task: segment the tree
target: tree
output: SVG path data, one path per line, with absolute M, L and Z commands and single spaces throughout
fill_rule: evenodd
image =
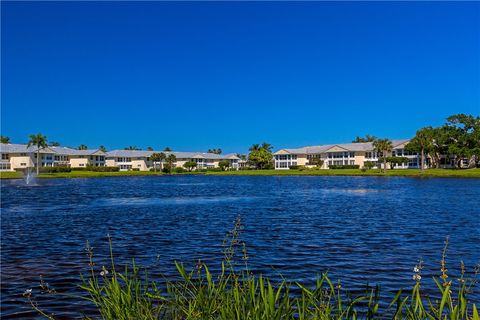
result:
M 374 161 L 365 161 L 364 164 L 364 168 L 367 170 L 371 169 L 376 165 Z
M 151 160 L 153 164 L 154 172 L 156 172 L 156 162 L 160 162 L 162 161 L 162 157 L 160 153 L 154 153 L 150 156 L 150 160 Z
M 149 146 L 148 148 L 147 146 L 147 151 L 153 151 L 153 148 Z
M 184 167 L 190 172 L 196 167 L 197 167 L 197 163 L 194 161 L 188 161 L 184 163 L 183 166 Z
M 47 137 L 42 135 L 43 134 L 38 133 L 38 134 L 29 136 L 29 141 L 27 147 L 28 148 L 31 146 L 35 146 L 37 147 L 36 152 L 36 170 L 37 176 L 39 173 L 39 166 L 40 154 L 40 150 L 47 147 Z
M 273 158 L 272 151 L 273 146 L 267 143 L 264 143 L 260 146 L 259 144 L 255 144 L 253 145 L 249 148 L 250 152 L 248 156 L 249 162 L 250 162 L 258 169 L 263 169 L 271 164 Z
M 432 151 L 433 147 L 433 127 L 426 127 L 417 131 L 415 137 L 406 145 L 406 149 L 410 151 L 419 152 L 421 159 L 420 163 L 421 169 L 423 172 L 425 168 L 425 158 L 428 153 Z
M 4 135 L 0 136 L 0 139 L 1 143 L 7 144 L 10 143 L 10 138 L 6 136 L 2 136 Z
M 461 161 L 464 157 L 469 159 L 469 166 L 473 164 L 478 165 L 480 158 L 480 116 L 476 116 L 461 114 L 456 114 L 447 118 L 447 123 L 444 127 L 449 137 L 447 144 L 448 153 L 455 155 L 455 160 L 457 167 L 461 167 Z
M 310 157 L 308 164 L 310 165 L 314 165 L 320 168 L 321 167 L 322 167 L 324 163 L 324 159 L 323 161 L 320 157 L 312 157 L 311 159 Z
M 101 151 L 106 153 L 107 151 L 107 150 L 105 146 L 101 145 L 101 147 L 100 145 L 98 149 Z
M 173 163 L 177 161 L 177 159 L 175 155 L 173 154 L 168 154 L 170 155 L 166 156 L 166 161 L 167 163 L 164 169 L 170 174 L 173 168 Z
M 387 171 L 386 170 L 386 162 L 387 154 L 392 151 L 393 147 L 392 142 L 388 139 L 378 139 L 374 141 L 373 140 L 373 145 L 374 149 L 377 153 L 380 152 L 382 153 L 383 163 L 383 172 Z
M 246 160 L 248 158 L 246 157 L 248 156 L 237 153 L 236 156 L 242 160 Z
M 60 143 L 58 142 L 51 142 L 50 141 L 49 146 L 53 146 L 56 147 L 60 146 Z
M 208 152 L 209 153 L 218 154 L 222 154 L 222 149 L 218 148 L 219 149 L 208 149 L 207 153 Z
M 225 159 L 218 162 L 220 163 L 218 164 L 222 171 L 225 171 L 230 165 L 230 161 Z
M 164 151 L 167 152 L 173 151 L 170 149 L 172 148 L 167 147 L 165 147 Z
M 140 150 L 142 149 L 135 146 L 127 146 L 129 147 L 125 147 L 124 150 Z
M 261 148 L 267 151 L 268 152 L 272 153 L 273 146 L 271 144 L 264 142 L 263 144 L 262 142 Z
M 364 137 L 362 137 L 356 136 L 355 140 L 352 141 L 352 143 L 359 143 L 372 142 L 376 140 L 377 138 L 375 136 L 367 135 Z
M 390 162 L 390 168 L 393 169 L 395 164 L 405 164 L 409 162 L 409 158 L 405 157 L 393 156 L 389 156 L 391 157 L 387 157 L 386 160 L 389 164 Z M 383 156 L 382 159 L 383 161 Z
M 164 152 L 160 152 L 159 155 L 159 159 L 162 169 L 163 167 L 163 162 L 166 161 L 167 157 L 167 156 Z
M 85 144 L 81 144 L 78 148 L 78 150 L 87 150 L 88 148 Z

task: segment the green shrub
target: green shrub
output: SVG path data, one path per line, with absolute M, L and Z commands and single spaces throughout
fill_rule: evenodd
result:
M 212 167 L 214 168 L 207 168 L 206 171 L 211 172 L 219 172 L 223 171 L 222 168 L 216 167 Z
M 298 165 L 291 165 L 290 167 L 289 165 L 289 169 L 294 170 L 298 170 L 300 166 Z
M 131 171 L 140 171 L 140 169 L 138 168 L 132 168 Z
M 52 167 L 41 167 L 40 170 L 41 173 L 54 173 L 67 172 L 71 172 L 72 170 L 70 167 L 66 166 L 56 166 Z
M 359 169 L 360 166 L 358 165 L 329 165 L 329 169 Z
M 185 169 L 181 167 L 175 167 L 174 170 L 174 172 L 179 173 L 184 173 L 188 171 L 188 170 Z

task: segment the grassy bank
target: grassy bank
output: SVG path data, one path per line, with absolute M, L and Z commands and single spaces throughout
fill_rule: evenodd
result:
M 387 170 L 385 174 L 380 170 L 373 169 L 371 170 L 363 171 L 359 169 L 339 169 L 317 170 L 312 169 L 300 170 L 245 170 L 235 171 L 213 172 L 207 172 L 206 175 L 230 175 L 267 176 L 394 176 L 417 177 L 463 177 L 480 178 L 480 168 L 475 168 L 473 169 L 427 169 L 422 174 L 421 170 L 413 169 L 399 169 Z
M 112 244 L 110 239 L 110 266 L 102 266 L 93 259 L 93 249 L 87 243 L 88 267 L 89 271 L 82 276 L 83 284 L 79 287 L 87 295 L 86 299 L 94 305 L 102 319 L 146 319 L 199 320 L 210 319 L 239 320 L 274 320 L 278 319 L 319 320 L 363 319 L 460 320 L 480 320 L 477 307 L 469 296 L 478 274 L 477 268 L 471 277 L 467 277 L 466 268 L 462 263 L 460 274 L 456 276 L 449 275 L 446 264 L 448 239 L 441 257 L 438 276 L 430 280 L 437 290 L 431 298 L 424 289 L 427 279 L 422 279 L 422 261 L 412 268 L 412 279 L 404 284 L 408 289 L 391 296 L 381 304 L 379 300 L 380 294 L 378 286 L 371 286 L 359 291 L 364 293 L 354 294 L 343 289 L 340 281 L 332 282 L 326 274 L 318 275 L 316 283 L 312 286 L 286 280 L 274 284 L 266 277 L 249 272 L 247 251 L 244 242 L 240 240 L 241 224 L 239 217 L 232 231 L 225 238 L 221 273 L 213 275 L 208 267 L 200 262 L 189 270 L 181 263 L 176 263 L 177 274 L 174 280 L 165 279 L 160 283 L 150 280 L 145 272 L 133 262 L 130 266 L 120 267 L 115 265 Z M 41 280 L 41 290 L 27 289 L 24 294 L 34 309 L 47 318 L 55 319 L 40 307 L 35 296 L 40 293 L 45 300 L 45 294 L 55 294 L 55 290 Z
M 452 177 L 475 178 L 480 178 L 480 168 L 474 169 L 427 169 L 422 174 L 421 170 L 411 169 L 399 169 L 389 170 L 385 173 L 379 170 L 368 170 L 364 172 L 359 169 L 340 169 L 318 170 L 311 169 L 305 170 L 247 170 L 215 172 L 197 172 L 171 173 L 174 175 L 199 174 L 223 176 L 393 176 L 416 177 Z M 85 171 L 76 171 L 74 170 L 70 172 L 50 173 L 41 173 L 37 178 L 82 178 L 105 177 L 147 176 L 157 176 L 166 174 L 160 172 L 140 171 L 101 172 Z M 23 177 L 23 174 L 19 172 L 0 172 L 0 179 L 19 179 Z

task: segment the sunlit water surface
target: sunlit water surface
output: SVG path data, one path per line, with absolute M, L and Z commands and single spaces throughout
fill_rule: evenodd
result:
M 134 257 L 139 264 L 148 266 L 152 277 L 175 275 L 173 260 L 181 260 L 192 266 L 200 259 L 218 270 L 222 255 L 222 242 L 227 231 L 231 230 L 236 216 L 240 215 L 244 228 L 242 238 L 248 246 L 249 268 L 254 272 L 267 274 L 275 279 L 285 278 L 312 284 L 317 274 L 327 271 L 332 279 L 342 279 L 342 287 L 348 290 L 362 290 L 366 284 L 379 284 L 385 295 L 412 284 L 412 269 L 421 258 L 424 262 L 423 278 L 428 281 L 425 286 L 432 288 L 431 277 L 439 274 L 439 262 L 445 238 L 450 236 L 450 245 L 447 257 L 451 273 L 457 272 L 462 259 L 470 270 L 480 261 L 480 179 L 430 179 L 382 177 L 240 177 L 177 176 L 173 177 L 144 177 L 38 180 L 35 186 L 26 186 L 23 180 L 1 181 L 1 318 L 31 318 L 35 316 L 22 294 L 25 289 L 32 288 L 41 308 L 62 318 L 81 318 L 83 311 L 90 315 L 94 310 L 88 302 L 59 295 L 40 295 L 38 286 L 40 274 L 58 293 L 79 294 L 80 273 L 88 271 L 88 260 L 84 250 L 87 239 L 94 248 L 98 268 L 108 264 L 108 245 L 106 235 L 110 234 L 113 240 L 114 253 L 120 264 Z M 478 290 L 471 298 L 480 301 Z

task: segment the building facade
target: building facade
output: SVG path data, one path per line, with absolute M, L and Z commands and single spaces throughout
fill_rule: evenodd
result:
M 106 165 L 119 167 L 122 170 L 132 170 L 147 171 L 154 168 L 161 168 L 165 163 L 158 162 L 154 164 L 151 158 L 151 154 L 163 152 L 167 157 L 171 154 L 175 155 L 176 160 L 173 164 L 173 167 L 182 167 L 187 162 L 194 162 L 197 164 L 196 169 L 206 169 L 219 167 L 219 162 L 223 160 L 229 161 L 229 167 L 235 169 L 239 169 L 239 158 L 233 154 L 217 155 L 219 154 L 196 152 L 178 152 L 156 151 L 130 150 L 113 150 L 106 153 Z
M 93 149 L 85 150 L 80 150 L 63 147 L 46 147 L 39 150 L 39 159 L 38 163 L 40 167 L 67 166 L 74 168 L 80 168 L 90 166 L 105 166 L 105 153 L 100 150 Z M 37 146 L 31 146 L 29 147 L 25 144 L 0 144 L 0 152 L 1 156 L 0 165 L 0 171 L 6 171 L 25 170 L 36 167 L 37 163 Z
M 318 160 L 322 163 L 321 168 L 326 169 L 333 165 L 357 165 L 361 168 L 364 167 L 366 162 L 373 162 L 376 166 L 382 156 L 375 151 L 372 142 L 364 143 L 353 143 L 313 146 L 291 149 L 282 149 L 274 153 L 275 170 L 289 169 L 292 166 L 301 166 L 312 167 L 317 166 Z M 409 140 L 405 139 L 402 140 L 392 140 L 393 151 L 385 156 L 392 156 L 405 157 L 409 159 L 409 162 L 405 164 L 395 164 L 393 168 L 401 169 L 412 168 L 420 168 L 420 159 L 418 154 L 407 151 L 405 147 Z

